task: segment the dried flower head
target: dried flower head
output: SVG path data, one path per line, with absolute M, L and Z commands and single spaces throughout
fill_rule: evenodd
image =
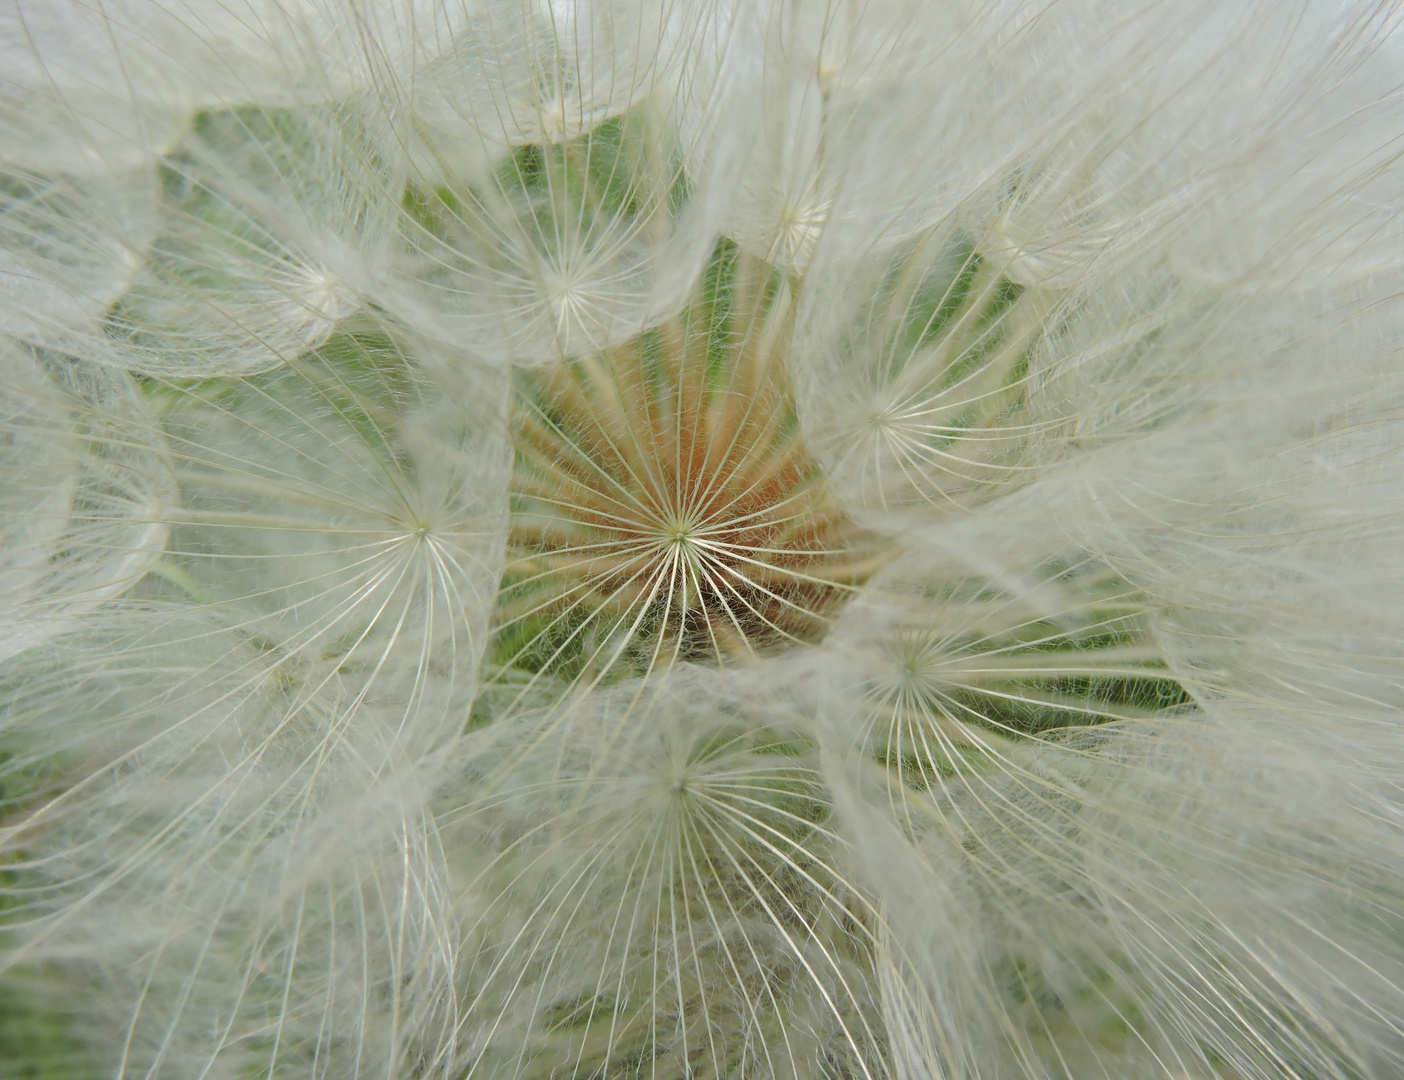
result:
M 0 14 L 0 1048 L 0 1071 L 24 1076 L 402 1078 L 418 1080 L 1005 1080 L 1393 1080 L 1404 1071 L 1404 811 L 1399 797 L 1404 423 L 1400 15 L 1387 0 L 1063 0 L 1056 4 L 905 0 L 333 0 L 114 0 L 103 7 L 13 0 Z

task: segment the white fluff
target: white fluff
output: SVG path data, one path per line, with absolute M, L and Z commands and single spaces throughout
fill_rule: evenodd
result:
M 0 1057 L 46 1077 L 831 1078 L 878 1080 L 1390 1080 L 1404 1071 L 1404 680 L 1404 272 L 1400 15 L 1387 2 L 1083 0 L 1047 4 L 897 0 L 416 0 L 386 4 L 135 0 L 99 7 L 9 1 L 0 18 Z M 661 387 L 738 445 L 693 453 Z M 697 503 L 651 539 L 651 508 L 680 491 Z M 685 535 L 697 582 L 652 551 Z M 743 466 L 750 489 L 706 503 Z

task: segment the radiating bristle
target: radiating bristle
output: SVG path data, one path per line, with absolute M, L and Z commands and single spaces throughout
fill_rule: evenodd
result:
M 820 640 L 835 609 L 882 561 L 882 543 L 859 529 L 827 498 L 821 473 L 801 442 L 786 370 L 790 317 L 786 285 L 758 260 L 724 249 L 687 312 L 630 344 L 520 376 L 513 423 L 517 460 L 506 585 L 498 615 L 501 663 L 551 668 L 573 665 L 602 670 L 620 662 L 644 670 L 681 660 L 724 659 Z

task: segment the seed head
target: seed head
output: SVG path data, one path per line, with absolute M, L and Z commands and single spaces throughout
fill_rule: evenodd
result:
M 822 476 L 800 437 L 787 372 L 789 287 L 760 260 L 723 249 L 688 310 L 647 335 L 620 346 L 521 377 L 514 415 L 516 457 L 509 564 L 499 618 L 504 662 L 536 668 L 609 667 L 620 657 L 645 670 L 680 660 L 724 660 L 818 640 L 850 590 L 865 581 L 879 561 L 881 544 L 855 526 L 826 496 Z

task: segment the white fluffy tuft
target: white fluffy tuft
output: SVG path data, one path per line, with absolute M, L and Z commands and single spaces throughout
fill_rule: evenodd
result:
M 127 0 L 95 6 L 8 0 L 0 14 L 0 1056 L 20 1076 L 814 1080 L 1391 1080 L 1404 1072 L 1404 573 L 1404 324 L 1401 15 L 1387 0 L 1066 0 L 1056 3 L 889 0 Z

